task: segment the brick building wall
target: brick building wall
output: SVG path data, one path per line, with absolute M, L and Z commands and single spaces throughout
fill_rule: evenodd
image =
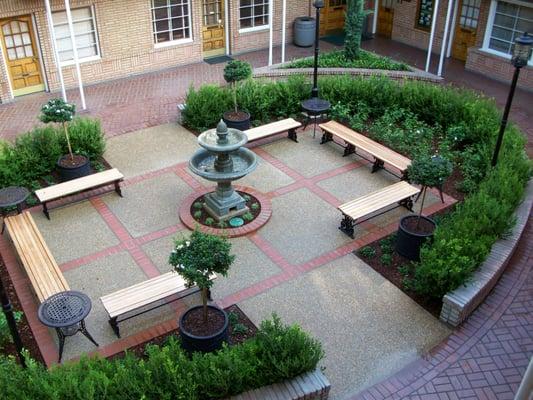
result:
M 100 59 L 81 63 L 82 78 L 86 84 L 124 77 L 130 75 L 198 62 L 203 59 L 202 44 L 202 2 L 198 0 L 191 0 L 192 42 L 156 48 L 153 42 L 150 0 L 71 0 L 71 8 L 93 5 L 100 49 Z M 24 15 L 33 15 L 36 38 L 41 50 L 43 77 L 49 90 L 56 91 L 60 89 L 60 84 L 54 57 L 43 0 L 0 0 L 0 19 L 10 17 Z M 269 30 L 245 33 L 239 33 L 239 0 L 229 0 L 230 51 L 235 54 L 267 47 L 269 42 Z M 292 23 L 295 17 L 309 14 L 310 0 L 287 0 L 287 33 L 286 40 L 290 42 L 292 35 Z M 0 102 L 12 101 L 8 74 L 0 52 Z M 281 14 L 282 0 L 275 0 L 274 31 L 274 44 L 281 44 Z M 63 71 L 66 87 L 73 87 L 77 84 L 74 66 L 64 66 Z M 52 11 L 64 9 L 64 0 L 51 0 Z

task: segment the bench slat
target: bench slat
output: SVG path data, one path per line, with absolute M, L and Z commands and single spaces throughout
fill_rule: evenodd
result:
M 302 124 L 292 118 L 288 118 L 283 120 L 277 121 L 244 131 L 248 138 L 248 143 L 263 138 L 277 134 L 285 132 L 291 129 L 296 129 L 302 126 Z
M 338 208 L 342 213 L 355 220 L 398 202 L 419 193 L 420 189 L 404 181 L 402 181 L 386 187 L 341 205 Z
M 56 262 L 47 246 L 30 213 L 24 212 L 21 214 L 6 218 L 6 225 L 22 264 L 30 280 L 38 299 L 42 302 L 52 295 L 70 289 Z
M 111 319 L 127 312 L 132 311 L 188 289 L 182 277 L 174 271 L 172 271 L 117 291 L 108 295 L 101 297 L 100 299 Z M 213 275 L 212 279 L 217 277 Z
M 319 125 L 321 129 L 333 135 L 338 137 L 348 143 L 395 167 L 403 173 L 407 170 L 411 163 L 410 159 L 386 147 L 359 133 L 354 131 L 347 127 L 335 121 L 331 121 Z
M 108 170 L 86 176 L 65 182 L 54 185 L 35 191 L 35 194 L 41 202 L 46 202 L 83 191 L 91 188 L 101 186 L 106 184 L 110 184 L 116 181 L 122 180 L 125 176 L 116 169 L 115 168 Z

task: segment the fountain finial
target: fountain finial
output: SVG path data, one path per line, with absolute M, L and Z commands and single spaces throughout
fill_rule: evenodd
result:
M 226 123 L 221 119 L 217 126 L 216 131 L 217 137 L 218 135 L 217 143 L 220 144 L 226 144 L 228 141 L 228 137 L 227 139 L 228 133 L 228 129 Z

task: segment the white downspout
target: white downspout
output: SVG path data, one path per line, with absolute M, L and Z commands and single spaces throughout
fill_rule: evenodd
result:
M 451 16 L 452 12 L 453 0 L 448 0 L 448 5 L 446 18 L 445 25 L 444 35 L 442 41 L 440 56 L 437 75 L 441 78 L 442 74 L 443 64 L 445 56 L 447 44 L 447 39 L 448 35 Z
M 230 55 L 230 37 L 229 32 L 230 26 L 229 15 L 229 11 L 228 6 L 229 8 L 228 0 L 224 0 L 224 17 L 225 21 L 224 23 L 225 33 L 226 51 L 226 55 Z
M 87 109 L 86 105 L 82 79 L 81 74 L 81 70 L 79 62 L 77 47 L 72 19 L 71 11 L 70 6 L 70 0 L 65 0 L 65 4 L 67 19 L 73 50 L 73 54 L 76 70 L 79 89 L 82 106 L 83 111 Z
M 268 66 L 271 66 L 273 63 L 273 27 L 274 23 L 273 19 L 274 15 L 274 0 L 270 0 L 269 5 L 270 5 L 269 20 L 270 25 L 269 34 L 269 53 Z
M 378 15 L 379 5 L 379 0 L 374 0 L 374 13 L 372 30 L 372 34 L 376 34 L 377 30 Z
M 439 0 L 435 0 L 434 8 L 432 18 L 431 30 L 430 34 L 428 51 L 426 65 L 425 72 L 429 72 L 433 42 L 436 28 L 437 15 L 438 11 L 439 4 Z
M 447 58 L 451 57 L 453 41 L 454 39 L 456 27 L 456 23 L 458 10 L 458 1 L 456 1 L 454 5 L 453 17 L 451 23 L 451 29 L 449 38 L 447 54 L 446 56 Z
M 286 13 L 287 12 L 286 7 L 286 0 L 283 0 L 282 9 L 282 39 L 281 58 L 281 62 L 284 63 L 285 62 L 286 50 L 286 16 L 287 18 Z
M 52 14 L 49 0 L 45 0 L 45 5 L 48 22 L 49 29 L 49 33 L 51 38 L 51 43 L 53 51 L 54 56 L 54 60 L 58 71 L 58 75 L 61 87 L 62 96 L 64 101 L 67 102 L 67 98 L 64 80 L 58 51 L 56 42 L 56 38 L 54 29 L 53 24 Z

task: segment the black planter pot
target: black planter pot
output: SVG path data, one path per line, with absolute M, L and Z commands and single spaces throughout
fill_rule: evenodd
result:
M 250 129 L 251 125 L 251 117 L 249 113 L 242 111 L 240 111 L 244 114 L 246 114 L 246 118 L 240 119 L 241 120 L 228 119 L 228 115 L 232 113 L 234 111 L 229 111 L 223 114 L 223 120 L 229 129 L 230 128 L 237 129 L 242 131 Z
M 196 336 L 189 333 L 184 329 L 184 322 L 192 311 L 204 306 L 198 306 L 192 307 L 181 316 L 179 320 L 179 332 L 183 348 L 189 352 L 201 352 L 205 353 L 214 351 L 220 349 L 223 343 L 228 341 L 228 330 L 229 322 L 228 317 L 225 311 L 215 306 L 207 305 L 210 309 L 220 313 L 224 316 L 224 325 L 219 331 L 209 336 Z
M 79 157 L 83 157 L 84 161 L 83 163 L 77 166 L 73 167 L 67 167 L 61 164 L 61 160 L 68 158 L 71 155 L 64 155 L 58 159 L 56 166 L 61 180 L 63 182 L 78 178 L 89 175 L 92 173 L 90 161 L 87 157 L 83 156 L 77 155 Z
M 436 226 L 435 222 L 430 218 L 423 216 L 420 217 L 434 226 L 431 233 L 427 233 L 423 234 L 419 233 L 415 233 L 408 230 L 405 225 L 405 221 L 418 218 L 418 215 L 408 215 L 401 218 L 397 235 L 395 249 L 398 254 L 410 260 L 418 261 L 420 257 L 420 247 L 428 240 L 432 240 L 434 230 Z

